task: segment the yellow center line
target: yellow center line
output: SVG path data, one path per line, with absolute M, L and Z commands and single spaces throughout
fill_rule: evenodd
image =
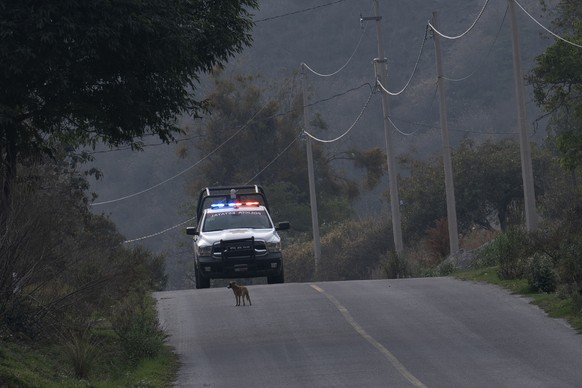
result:
M 326 297 L 338 309 L 345 319 L 354 329 L 358 333 L 386 357 L 395 369 L 414 386 L 420 388 L 427 388 L 424 384 L 407 370 L 403 364 L 386 348 L 365 331 L 357 322 L 349 312 L 335 297 L 328 293 L 317 285 L 312 284 L 311 287 Z

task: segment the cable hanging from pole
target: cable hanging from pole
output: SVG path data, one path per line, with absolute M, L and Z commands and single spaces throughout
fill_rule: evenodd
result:
M 124 241 L 123 243 L 130 243 L 143 240 L 154 237 L 158 236 L 174 229 L 194 220 L 197 217 L 193 217 L 171 227 L 165 229 L 161 231 L 140 237 L 133 239 Z M 285 148 L 262 169 L 258 173 L 244 184 L 247 185 L 268 168 L 294 144 L 297 141 L 298 137 L 297 135 Z
M 397 92 L 392 92 L 386 89 L 379 79 L 376 80 L 377 85 L 386 93 L 392 96 L 397 96 L 403 93 L 407 89 L 417 70 L 424 48 L 428 35 L 428 29 L 429 31 L 428 24 L 425 29 L 425 33 L 417 59 L 412 72 L 407 82 L 401 90 Z
M 297 135 L 278 155 L 274 158 L 262 169 L 255 175 L 244 184 L 246 185 L 250 184 L 255 178 L 256 178 L 261 174 L 268 168 L 281 156 L 296 142 L 299 137 Z
M 265 109 L 268 103 L 259 109 L 241 128 L 240 128 L 232 135 L 222 143 L 209 153 L 192 165 L 171 177 L 157 184 L 143 190 L 136 192 L 132 194 L 121 197 L 111 200 L 96 202 L 89 205 L 93 206 L 98 206 L 117 202 L 132 198 L 148 192 L 173 180 L 187 172 L 211 156 L 215 153 L 226 144 L 235 137 L 242 131 Z
M 506 9 L 500 25 L 496 35 L 486 55 L 485 54 L 485 59 L 488 58 L 489 57 L 498 38 L 500 34 L 508 13 L 509 7 L 510 6 L 506 6 Z M 453 82 L 460 82 L 465 80 L 469 78 L 475 74 L 482 66 L 486 62 L 483 60 L 479 62 L 480 65 L 472 72 L 468 75 L 464 77 L 458 78 L 449 78 L 445 76 L 441 77 L 445 80 Z
M 155 233 L 137 238 L 129 240 L 126 240 L 123 242 L 124 244 L 131 243 L 158 236 L 174 229 L 194 220 L 197 217 L 193 217 L 176 225 Z
M 362 117 L 364 112 L 368 106 L 372 96 L 374 92 L 373 88 L 369 84 L 371 91 L 368 98 L 359 114 L 355 120 L 349 128 L 341 135 L 334 139 L 328 140 L 321 139 L 316 137 L 308 132 L 309 131 L 304 130 L 303 133 L 312 139 L 319 142 L 324 143 L 332 143 L 337 141 L 344 137 L 352 130 Z
M 455 36 L 449 36 L 442 33 L 437 30 L 429 21 L 428 24 L 432 30 L 440 36 L 446 39 L 453 40 L 455 40 L 463 37 L 464 36 L 473 29 L 476 24 L 481 17 L 489 2 L 489 0 L 486 0 L 485 4 L 484 5 L 479 13 L 477 17 L 471 25 L 466 31 L 459 35 Z
M 330 77 L 335 75 L 342 71 L 346 66 L 350 63 L 357 51 L 360 46 L 366 31 L 366 27 L 364 27 L 361 35 L 356 47 L 344 65 L 342 65 L 339 69 L 334 72 L 326 74 L 320 73 L 314 70 L 305 63 L 300 64 L 303 66 L 311 72 L 316 75 L 322 77 Z
M 556 38 L 566 43 L 579 48 L 582 48 L 582 45 L 578 44 L 577 44 L 566 39 L 553 32 L 543 25 L 537 20 L 516 0 L 514 0 L 514 1 L 523 12 L 533 21 L 539 26 L 547 32 Z

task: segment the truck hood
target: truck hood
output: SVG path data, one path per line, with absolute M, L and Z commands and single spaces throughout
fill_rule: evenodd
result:
M 280 238 L 277 232 L 273 229 L 248 229 L 230 229 L 212 232 L 206 232 L 200 233 L 198 244 L 201 245 L 210 245 L 221 240 L 230 240 L 245 239 L 253 237 L 257 240 L 272 241 L 280 241 Z

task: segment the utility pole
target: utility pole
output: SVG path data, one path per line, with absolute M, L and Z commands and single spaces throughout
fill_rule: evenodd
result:
M 518 116 L 518 130 L 520 142 L 520 150 L 524 196 L 524 200 L 526 221 L 526 227 L 528 231 L 533 231 L 537 229 L 538 223 L 538 219 L 535 202 L 535 194 L 532 163 L 531 156 L 531 151 L 527 127 L 527 118 L 524 91 L 523 72 L 522 74 L 520 49 L 514 0 L 508 0 L 512 34 L 513 56 L 513 63 Z
M 445 178 L 448 228 L 449 234 L 450 253 L 455 255 L 459 250 L 459 244 L 457 224 L 456 205 L 453 179 L 453 175 L 451 157 L 451 149 L 449 139 L 444 85 L 442 59 L 441 49 L 439 35 L 435 33 L 434 36 L 437 77 L 437 86 L 439 94 L 440 121 L 442 137 L 442 147 Z M 437 12 L 433 12 L 432 17 L 432 25 L 438 30 Z
M 314 173 L 313 158 L 311 142 L 311 138 L 304 134 L 306 143 L 309 188 L 311 211 L 312 225 L 314 245 L 314 266 L 316 280 L 318 275 L 320 259 L 321 259 L 321 249 L 318 218 L 317 201 L 316 197 Z M 301 63 L 301 75 L 303 94 L 303 107 L 304 127 L 304 131 L 308 131 L 309 127 L 309 116 L 307 91 L 305 79 L 306 79 L 304 63 Z
M 392 223 L 395 250 L 397 254 L 401 255 L 404 251 L 402 237 L 400 203 L 398 189 L 397 175 L 391 135 L 392 126 L 389 119 L 388 94 L 382 89 L 382 97 L 383 117 L 389 180 L 389 187 Z M 379 0 L 374 0 L 375 17 L 362 17 L 361 21 L 372 20 L 376 20 L 378 58 L 374 59 L 375 70 L 377 79 L 385 86 L 387 85 L 387 75 L 386 67 L 387 61 L 384 55 L 381 25 L 381 16 L 379 16 Z

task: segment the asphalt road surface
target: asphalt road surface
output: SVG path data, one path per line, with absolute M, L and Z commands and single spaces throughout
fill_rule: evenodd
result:
M 253 306 L 236 307 L 233 292 L 226 288 L 156 292 L 160 321 L 169 334 L 168 342 L 178 354 L 181 365 L 175 385 L 179 387 L 423 387 L 525 387 L 582 387 L 582 337 L 561 320 L 550 318 L 526 299 L 491 285 L 448 278 L 413 279 L 256 285 L 249 288 Z

